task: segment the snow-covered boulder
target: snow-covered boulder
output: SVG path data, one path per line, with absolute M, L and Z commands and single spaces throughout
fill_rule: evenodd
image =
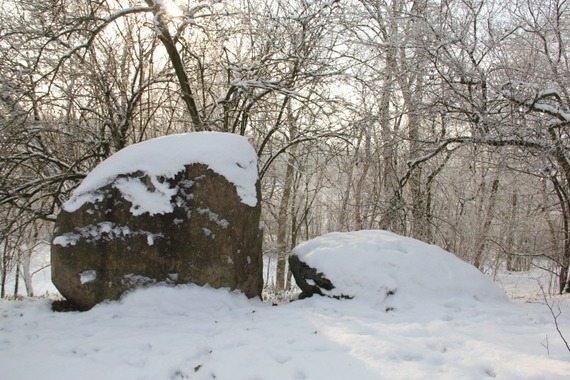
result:
M 432 304 L 444 304 L 453 299 L 461 299 L 469 301 L 499 301 L 507 299 L 502 290 L 476 268 L 439 247 L 382 230 L 366 230 L 341 233 L 330 233 L 301 244 L 294 248 L 289 258 L 289 264 L 297 284 L 302 290 L 301 298 L 317 294 L 338 298 L 354 298 L 379 306 L 387 311 L 413 307 L 424 302 Z
M 63 296 L 81 309 L 87 309 L 104 300 L 118 298 L 126 291 L 135 287 L 157 283 L 191 283 L 219 288 L 237 289 L 250 297 L 260 296 L 262 288 L 262 264 L 260 220 L 260 199 L 256 152 L 244 137 L 233 134 L 202 132 L 162 137 L 130 146 L 118 152 L 95 168 L 74 192 L 70 200 L 65 203 L 57 219 L 52 244 L 52 280 Z

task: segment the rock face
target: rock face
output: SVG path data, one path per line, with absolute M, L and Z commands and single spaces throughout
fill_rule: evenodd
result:
M 293 254 L 289 256 L 288 260 L 290 269 L 293 275 L 297 285 L 302 291 L 299 297 L 301 299 L 309 297 L 315 294 L 324 295 L 323 290 L 330 290 L 334 289 L 334 286 L 330 280 L 326 278 L 322 272 L 317 272 L 317 269 L 311 267 L 304 262 L 300 260 L 299 256 Z
M 235 185 L 203 163 L 190 163 L 171 178 L 149 174 L 143 170 L 114 176 L 103 186 L 89 192 L 88 200 L 63 209 L 57 219 L 52 247 L 52 281 L 65 298 L 80 309 L 85 310 L 104 300 L 117 300 L 124 292 L 139 286 L 160 283 L 209 285 L 216 288 L 238 289 L 249 297 L 260 297 L 262 288 L 262 262 L 260 221 L 259 182 L 255 183 L 257 205 L 246 204 L 238 193 Z

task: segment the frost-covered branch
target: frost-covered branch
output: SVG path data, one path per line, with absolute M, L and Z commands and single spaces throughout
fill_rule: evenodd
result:
M 152 11 L 152 8 L 148 7 L 130 7 L 128 8 L 122 9 L 104 18 L 94 18 L 90 21 L 97 21 L 101 23 L 90 29 L 88 33 L 89 36 L 85 42 L 72 48 L 66 53 L 60 57 L 53 69 L 42 77 L 45 78 L 52 76 L 58 73 L 65 62 L 82 51 L 85 51 L 91 48 L 99 34 L 105 30 L 111 23 L 131 14 L 144 13 Z M 58 33 L 50 38 L 47 43 L 46 46 L 53 42 L 58 42 L 64 45 L 68 45 L 60 41 L 61 37 L 71 34 L 81 29 L 77 27 L 76 28 L 68 29 Z M 43 56 L 39 53 L 35 64 L 39 66 L 39 59 Z M 79 57 L 83 60 L 83 55 Z
M 479 137 L 471 136 L 461 136 L 446 139 L 440 142 L 434 142 L 435 147 L 424 155 L 407 161 L 407 165 L 410 170 L 427 161 L 436 156 L 451 145 L 456 144 L 477 144 L 493 146 L 513 146 L 537 149 L 548 149 L 552 146 L 550 143 L 531 138 L 524 138 L 517 136 L 483 136 Z
M 565 124 L 570 122 L 570 112 L 564 102 L 562 94 L 558 90 L 554 89 L 539 90 L 538 85 L 530 83 L 518 81 L 511 81 L 502 86 L 502 96 L 518 105 L 526 107 L 529 110 L 550 115 Z
M 529 148 L 537 150 L 549 150 L 552 146 L 551 142 L 530 138 L 525 138 L 517 136 L 488 136 L 461 136 L 449 138 L 441 141 L 436 141 L 427 144 L 434 146 L 427 153 L 421 156 L 411 159 L 406 162 L 408 169 L 404 175 L 400 177 L 399 184 L 396 194 L 399 197 L 403 188 L 405 187 L 412 174 L 417 167 L 444 152 L 450 153 L 458 147 L 450 148 L 450 146 L 456 145 L 461 146 L 469 144 L 478 145 L 483 145 L 500 147 L 511 146 L 523 148 Z
M 335 138 L 339 137 L 338 134 L 332 133 L 316 136 L 300 136 L 297 138 L 290 141 L 286 144 L 282 146 L 279 150 L 270 156 L 264 163 L 260 171 L 260 179 L 262 179 L 267 171 L 270 167 L 274 160 L 284 153 L 290 148 L 295 145 L 306 142 L 319 140 L 323 138 Z

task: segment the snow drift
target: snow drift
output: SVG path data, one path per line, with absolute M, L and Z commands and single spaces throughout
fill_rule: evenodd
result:
M 507 300 L 505 294 L 489 279 L 474 267 L 439 247 L 425 243 L 415 239 L 403 237 L 390 232 L 377 230 L 360 231 L 339 233 L 330 233 L 301 244 L 292 251 L 300 260 L 324 275 L 335 287 L 331 290 L 323 290 L 323 294 L 334 297 L 353 297 L 357 300 L 362 300 L 390 311 L 396 310 L 409 309 L 423 302 L 434 304 L 445 304 L 455 299 L 479 302 L 498 302 Z

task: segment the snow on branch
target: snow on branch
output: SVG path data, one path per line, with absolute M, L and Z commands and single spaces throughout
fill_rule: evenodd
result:
M 519 81 L 511 81 L 502 86 L 502 94 L 505 98 L 514 103 L 525 107 L 532 111 L 548 114 L 564 123 L 570 122 L 570 112 L 564 101 L 563 95 L 557 89 L 550 89 L 540 90 L 537 84 Z
M 130 14 L 150 12 L 153 9 L 149 7 L 128 7 L 120 10 L 104 18 L 94 19 L 102 22 L 98 25 L 89 30 L 89 37 L 85 42 L 74 47 L 61 57 L 53 69 L 41 77 L 44 78 L 48 78 L 53 75 L 54 77 L 66 61 L 81 51 L 89 49 L 93 44 L 98 35 L 111 23 L 125 16 Z M 65 34 L 69 34 L 73 32 L 73 30 L 66 30 L 63 32 L 59 33 L 51 38 L 51 39 L 48 43 L 59 41 L 60 37 Z
M 412 169 L 420 164 L 429 160 L 448 148 L 451 144 L 465 144 L 469 143 L 474 144 L 480 144 L 494 146 L 513 146 L 538 149 L 550 149 L 552 145 L 536 139 L 530 138 L 525 138 L 517 136 L 464 136 L 458 136 L 460 137 L 449 138 L 442 141 L 427 153 L 424 155 L 407 161 L 407 165 L 409 169 Z
M 245 89 L 250 88 L 256 88 L 265 89 L 282 92 L 287 95 L 292 96 L 297 96 L 296 92 L 285 89 L 282 85 L 281 81 L 277 80 L 268 80 L 258 79 L 256 80 L 237 80 L 232 83 L 232 86 L 240 87 Z
M 458 147 L 452 148 L 449 147 L 456 144 L 460 146 L 468 144 L 486 145 L 499 147 L 504 146 L 512 146 L 524 148 L 528 148 L 542 150 L 547 150 L 552 149 L 552 144 L 538 139 L 530 138 L 525 138 L 518 136 L 461 136 L 449 138 L 441 141 L 436 141 L 430 144 L 436 145 L 422 156 L 406 161 L 409 170 L 400 178 L 398 188 L 396 191 L 396 197 L 401 197 L 401 192 L 408 181 L 412 173 L 418 166 L 442 153 L 450 154 Z

